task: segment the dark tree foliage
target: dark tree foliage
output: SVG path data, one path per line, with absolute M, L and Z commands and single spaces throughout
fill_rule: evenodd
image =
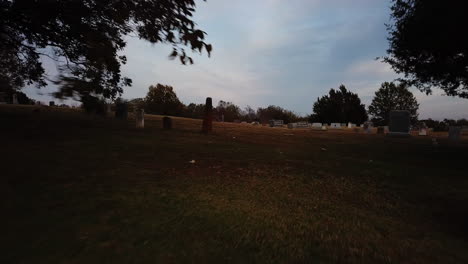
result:
M 107 106 L 105 100 L 102 100 L 104 99 L 89 95 L 83 95 L 81 99 L 82 104 L 81 106 L 85 111 L 87 113 L 91 114 L 95 114 L 103 116 L 106 115 Z
M 169 115 L 174 116 L 178 116 L 182 115 L 184 109 L 184 105 L 180 102 L 172 86 L 158 84 L 155 86 L 151 85 L 147 94 L 145 98 L 145 112 L 152 114 Z
M 431 119 L 426 119 L 428 120 L 422 120 L 420 121 L 425 123 L 427 127 L 432 128 L 436 131 L 447 131 L 449 130 L 449 126 L 467 126 L 468 128 L 468 120 L 464 119 L 455 120 L 451 119 L 444 119 L 443 121 L 439 121 Z
M 468 98 L 468 35 L 465 31 L 468 26 L 468 20 L 466 14 L 468 7 L 468 1 L 412 0 L 393 0 L 391 19 L 392 23 L 388 26 L 390 47 L 387 51 L 388 55 L 384 61 L 389 63 L 396 72 L 404 74 L 402 81 L 414 86 L 429 94 L 432 87 L 440 87 L 448 95 Z
M 91 95 L 101 95 L 105 98 L 114 98 L 121 94 L 124 86 L 131 86 L 131 80 L 121 75 L 121 65 L 126 63 L 126 57 L 119 55 L 126 45 L 126 37 L 132 35 L 153 43 L 167 43 L 173 45 L 173 51 L 170 55 L 171 59 L 178 57 L 183 64 L 194 63 L 182 47 L 186 46 L 195 51 L 207 50 L 209 56 L 212 49 L 211 45 L 204 42 L 205 32 L 197 29 L 192 17 L 195 7 L 195 0 L 70 0 L 0 0 L 0 85 L 17 89 L 27 84 L 35 84 L 39 87 L 46 85 L 46 76 L 40 60 L 40 56 L 47 56 L 57 61 L 61 74 L 59 79 L 54 82 L 62 88 L 55 94 L 58 98 Z
M 265 108 L 258 108 L 257 111 L 257 118 L 263 123 L 267 123 L 268 121 L 273 119 L 278 120 L 283 120 L 285 124 L 298 121 L 301 118 L 293 112 L 282 108 L 278 106 L 271 105 Z
M 197 104 L 191 103 L 185 107 L 184 110 L 184 116 L 189 118 L 202 119 L 204 115 L 205 108 L 205 104 Z
M 357 124 L 362 124 L 368 118 L 364 104 L 361 104 L 361 101 L 357 94 L 355 94 L 347 90 L 344 85 L 341 85 L 338 90 L 330 89 L 329 94 L 317 99 L 317 102 L 314 103 L 313 110 L 312 119 L 317 122 L 328 123 L 336 122 L 337 123 L 344 123 L 351 122 Z
M 258 121 L 258 118 L 257 113 L 252 107 L 248 106 L 246 106 L 242 112 L 242 116 L 241 120 L 244 121 L 249 122 Z
M 368 111 L 372 117 L 372 121 L 377 125 L 389 125 L 389 115 L 392 110 L 406 110 L 410 112 L 411 122 L 414 124 L 418 119 L 418 113 L 417 113 L 419 106 L 416 99 L 412 93 L 408 90 L 408 86 L 405 84 L 396 84 L 392 82 L 386 82 L 381 84 L 381 88 L 376 92 Z

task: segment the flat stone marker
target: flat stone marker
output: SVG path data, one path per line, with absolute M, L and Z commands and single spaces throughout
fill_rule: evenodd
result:
M 212 98 L 208 97 L 207 96 L 206 100 L 204 117 L 202 125 L 202 132 L 204 133 L 208 133 L 212 131 L 213 112 L 212 102 Z
M 169 130 L 172 129 L 172 119 L 169 117 L 163 117 L 162 122 L 163 120 L 163 129 Z
M 288 126 L 288 130 L 289 129 L 297 128 L 297 123 L 288 123 L 287 128 Z
M 390 116 L 389 133 L 387 133 L 388 136 L 403 137 L 410 137 L 410 115 L 409 111 L 403 111 L 397 110 L 399 111 L 392 111 L 390 112 Z
M 283 120 L 271 120 L 269 121 L 270 127 L 282 127 L 284 124 Z
M 312 129 L 317 130 L 322 130 L 322 123 L 312 123 Z
M 330 128 L 331 129 L 342 129 L 341 123 L 331 123 Z
M 462 132 L 462 127 L 458 126 L 450 126 L 449 129 L 448 135 L 449 139 L 453 141 L 457 141 L 460 140 L 461 130 Z
M 135 116 L 136 124 L 136 128 L 144 128 L 144 109 L 135 109 Z

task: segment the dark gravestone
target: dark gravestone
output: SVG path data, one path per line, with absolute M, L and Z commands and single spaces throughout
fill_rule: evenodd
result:
M 162 122 L 163 120 L 163 129 L 167 129 L 168 130 L 172 129 L 172 119 L 169 117 L 163 117 Z
M 213 112 L 212 102 L 212 98 L 208 97 L 207 97 L 206 101 L 205 108 L 204 116 L 202 126 L 202 132 L 204 133 L 208 133 L 212 131 Z
M 391 111 L 390 114 L 390 118 L 389 131 L 388 136 L 405 137 L 409 137 L 410 135 L 410 115 L 409 111 L 403 111 L 397 110 L 399 111 Z
M 55 102 L 54 101 L 50 101 L 49 104 L 49 106 L 53 107 L 54 105 L 55 107 Z
M 462 131 L 462 127 L 460 126 L 450 126 L 449 129 L 449 139 L 453 141 L 457 141 L 460 140 L 460 136 Z
M 128 117 L 128 107 L 127 103 L 123 102 L 117 102 L 115 106 L 115 117 L 119 119 L 126 120 Z

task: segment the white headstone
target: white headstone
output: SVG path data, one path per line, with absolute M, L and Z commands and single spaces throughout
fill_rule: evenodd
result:
M 327 131 L 328 130 L 327 126 L 323 125 L 321 128 L 321 130 Z
M 420 128 L 419 132 L 419 136 L 427 136 L 427 129 L 425 128 Z
M 136 109 L 135 111 L 136 127 L 137 128 L 144 128 L 144 110 L 142 109 Z
M 342 129 L 342 127 L 340 123 L 331 123 L 330 128 L 331 129 Z

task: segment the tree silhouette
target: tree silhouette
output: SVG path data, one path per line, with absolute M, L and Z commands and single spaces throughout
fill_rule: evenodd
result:
M 317 122 L 328 123 L 334 122 L 341 123 L 345 123 L 350 122 L 360 124 L 368 119 L 365 107 L 361 102 L 357 94 L 348 91 L 344 85 L 341 85 L 338 90 L 330 89 L 329 94 L 317 99 L 317 102 L 314 103 L 313 110 L 312 119 Z
M 179 100 L 175 92 L 174 91 L 173 87 L 166 85 L 158 84 L 155 86 L 151 85 L 147 94 L 145 98 L 145 112 L 152 114 L 157 114 L 177 116 L 182 114 L 184 106 Z
M 235 120 L 240 120 L 241 116 L 241 111 L 240 107 L 236 105 L 231 102 L 227 102 L 220 100 L 222 101 L 219 101 L 218 105 L 215 109 L 215 116 L 217 116 L 217 119 L 221 119 L 221 116 L 224 115 L 224 121 L 228 122 L 232 122 Z
M 178 57 L 183 64 L 194 63 L 182 47 L 186 46 L 200 52 L 205 49 L 209 55 L 212 49 L 211 45 L 204 42 L 205 32 L 197 29 L 192 19 L 195 6 L 194 0 L 147 0 L 143 1 L 133 0 L 72 0 L 50 1 L 22 0 L 0 0 L 0 77 L 0 84 L 17 89 L 27 84 L 35 83 L 40 87 L 46 85 L 46 75 L 39 57 L 46 56 L 57 61 L 60 71 L 60 78 L 54 82 L 62 87 L 55 95 L 60 98 L 65 97 L 92 95 L 101 95 L 106 98 L 114 98 L 123 92 L 123 87 L 131 85 L 131 80 L 121 76 L 121 65 L 126 63 L 127 58 L 118 54 L 126 45 L 126 37 L 132 35 L 153 43 L 167 43 L 173 45 L 173 51 L 170 55 L 171 59 Z
M 390 111 L 395 110 L 406 110 L 410 112 L 410 117 L 413 124 L 417 122 L 418 116 L 417 109 L 418 111 L 419 105 L 416 99 L 412 93 L 410 92 L 405 84 L 401 84 L 397 85 L 391 82 L 382 83 L 381 88 L 376 92 L 368 111 L 371 116 L 374 123 L 378 125 L 389 125 L 389 119 Z
M 466 1 L 415 0 L 393 0 L 392 12 L 391 16 L 393 24 L 388 25 L 390 47 L 387 51 L 388 55 L 384 61 L 389 63 L 396 72 L 404 74 L 403 81 L 409 85 L 413 85 L 422 91 L 428 93 L 432 93 L 432 87 L 440 87 L 448 95 L 468 98 L 468 36 L 463 29 L 468 27 L 468 21 L 465 16 L 468 5 Z

